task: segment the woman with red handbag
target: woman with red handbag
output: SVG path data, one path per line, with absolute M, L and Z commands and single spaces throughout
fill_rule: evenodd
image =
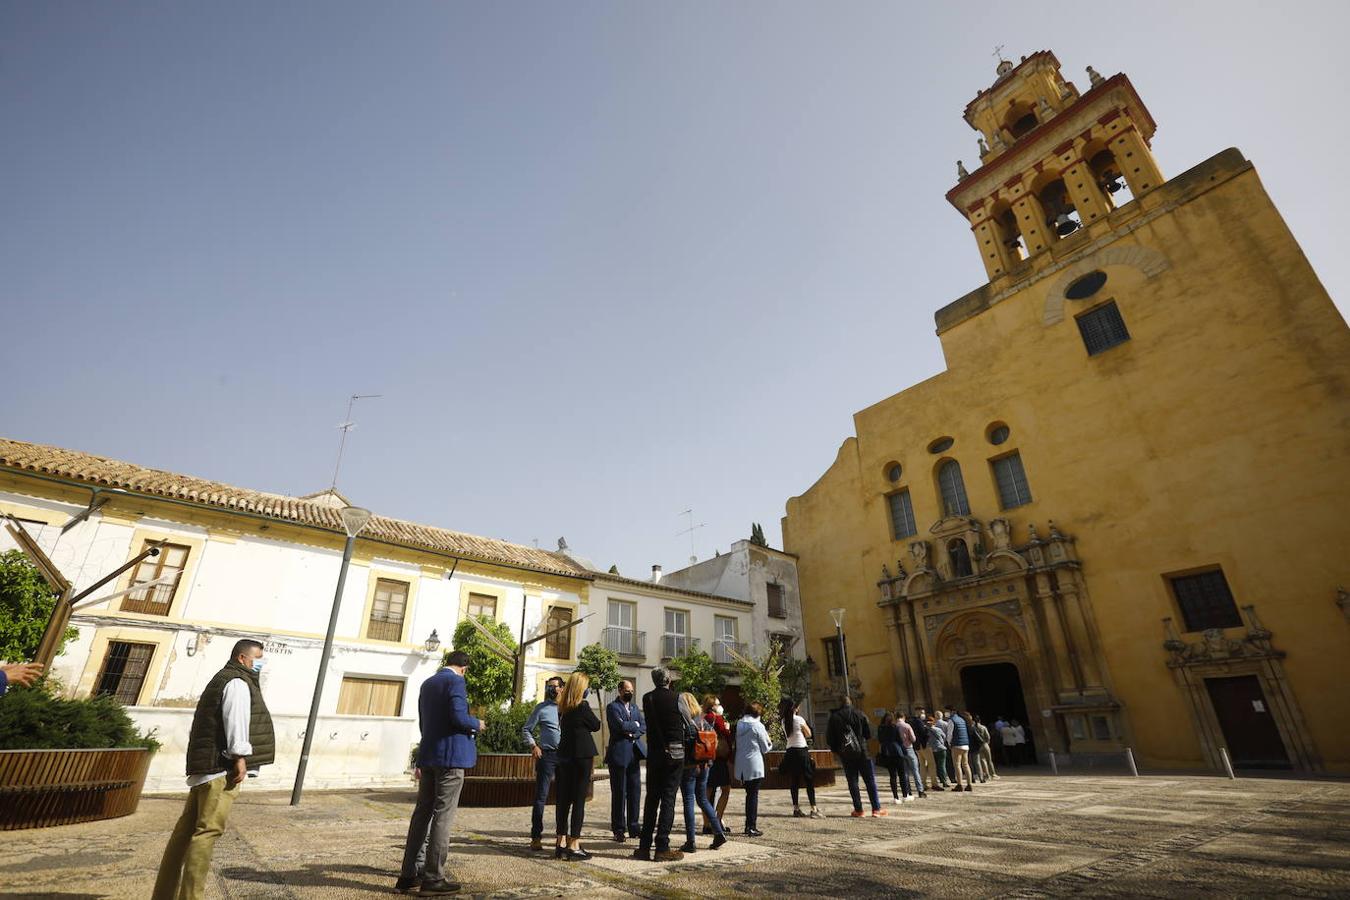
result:
M 713 818 L 715 837 L 709 849 L 717 850 L 728 841 L 708 797 L 707 786 L 710 768 L 716 760 L 717 734 L 701 715 L 701 708 L 695 696 L 687 692 L 680 695 L 680 707 L 689 737 L 686 743 L 685 766 L 682 775 L 681 792 L 684 803 L 684 816 L 687 841 L 679 850 L 686 854 L 695 852 L 695 808 L 701 809 L 705 819 Z
M 724 711 L 720 699 L 713 695 L 705 695 L 703 702 L 704 721 L 716 732 L 717 742 L 715 758 L 709 767 L 706 788 L 708 798 L 715 806 L 716 815 L 712 819 L 705 815 L 703 823 L 703 835 L 713 835 L 715 831 L 712 823 L 714 818 L 725 830 L 724 817 L 730 796 L 731 780 L 730 762 L 733 754 L 733 737 L 724 717 Z

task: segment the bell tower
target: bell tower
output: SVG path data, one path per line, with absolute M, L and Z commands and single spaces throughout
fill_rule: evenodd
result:
M 1082 229 L 1098 234 L 1111 230 L 1107 218 L 1112 211 L 1158 187 L 1164 181 L 1149 147 L 1156 125 L 1124 73 L 1105 79 L 1089 66 L 1090 87 L 1084 94 L 1062 76 L 1058 59 L 1050 51 L 1037 51 L 1016 64 L 1001 59 L 994 84 L 977 95 L 966 107 L 963 118 L 978 133 L 980 167 L 970 174 L 958 163 L 959 183 L 946 194 L 948 200 L 968 219 L 991 282 L 1022 268 L 1031 259 L 1052 249 L 1059 241 Z

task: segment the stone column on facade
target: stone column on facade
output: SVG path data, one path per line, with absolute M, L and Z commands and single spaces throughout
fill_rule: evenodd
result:
M 1081 685 L 1085 691 L 1100 691 L 1104 689 L 1100 668 L 1098 664 L 1098 651 L 1089 631 L 1081 605 L 1081 596 L 1076 586 L 1061 584 L 1062 604 L 1080 673 L 1083 679 Z
M 916 622 L 912 606 L 907 603 L 902 607 L 900 620 L 904 644 L 908 658 L 910 683 L 912 687 L 911 707 L 926 698 L 919 696 L 923 686 L 922 678 L 923 666 L 922 649 L 916 633 Z
M 1057 599 L 1051 587 L 1048 573 L 1040 572 L 1035 575 L 1036 595 L 1048 633 L 1046 641 L 1054 660 L 1054 670 L 1059 695 L 1077 691 L 1081 684 L 1073 659 L 1068 639 L 1066 635 Z
M 1087 161 L 1080 157 L 1086 143 L 1081 140 L 1075 142 L 1073 153 L 1080 155 L 1078 159 L 1068 165 L 1063 172 L 1063 180 L 1067 191 L 1084 227 L 1102 219 L 1110 212 L 1111 206 L 1097 184 L 1093 173 Z
M 885 623 L 892 662 L 891 668 L 895 701 L 897 705 L 902 705 L 911 695 L 906 654 L 900 636 L 900 625 L 897 621 L 899 613 L 898 607 L 892 606 L 887 612 Z
M 1018 604 L 1027 646 L 1027 656 L 1032 669 L 1034 689 L 1023 678 L 1023 690 L 1028 702 L 1028 718 L 1033 721 L 1026 723 L 1038 736 L 1037 746 L 1064 751 L 1063 736 L 1061 730 L 1053 726 L 1053 720 L 1040 715 L 1040 711 L 1053 706 L 1056 700 L 1055 689 L 1052 679 L 1051 663 L 1046 659 L 1046 655 L 1054 655 L 1048 647 L 1036 624 L 1036 616 L 1029 597 L 1019 597 Z M 1037 709 L 1032 710 L 1033 700 Z
M 1132 127 L 1110 138 L 1109 147 L 1123 176 L 1130 188 L 1132 195 L 1137 198 L 1162 184 L 1163 179 L 1152 153 L 1136 129 Z
M 1030 180 L 1023 182 L 1023 192 L 1012 204 L 1028 255 L 1032 255 L 1044 251 L 1054 242 L 1048 233 L 1044 209 L 1038 198 L 1030 190 Z

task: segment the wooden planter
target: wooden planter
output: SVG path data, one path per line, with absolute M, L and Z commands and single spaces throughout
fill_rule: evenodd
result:
M 0 750 L 0 831 L 68 824 L 124 816 L 136 811 L 153 751 L 137 748 L 133 749 L 53 750 Z
M 835 785 L 838 766 L 836 757 L 828 750 L 810 750 L 811 756 L 816 768 L 814 782 L 815 787 L 826 787 Z M 761 789 L 769 790 L 790 788 L 790 781 L 777 772 L 785 756 L 785 751 L 771 751 L 765 754 L 765 763 L 766 777 Z
M 476 766 L 467 771 L 459 805 L 469 807 L 513 807 L 532 806 L 535 795 L 535 762 L 531 754 L 511 754 L 479 753 Z M 556 780 L 549 793 L 549 804 L 555 803 Z M 594 791 L 593 779 L 587 790 L 587 800 L 592 799 Z

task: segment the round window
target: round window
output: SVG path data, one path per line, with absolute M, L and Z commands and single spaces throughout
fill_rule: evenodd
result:
M 1000 425 L 990 430 L 988 438 L 991 444 L 1000 445 L 1006 442 L 1010 435 L 1010 430 L 1008 426 L 1004 425 Z
M 1065 290 L 1065 295 L 1068 299 L 1077 300 L 1087 299 L 1099 291 L 1105 284 L 1108 276 L 1103 272 L 1098 270 L 1087 274 L 1073 281 Z
M 897 482 L 901 479 L 902 473 L 902 467 L 897 463 L 893 463 L 887 468 L 886 472 L 888 480 L 892 482 Z
M 950 436 L 937 439 L 928 446 L 928 452 L 935 454 L 941 453 L 951 448 L 954 443 L 954 439 Z

